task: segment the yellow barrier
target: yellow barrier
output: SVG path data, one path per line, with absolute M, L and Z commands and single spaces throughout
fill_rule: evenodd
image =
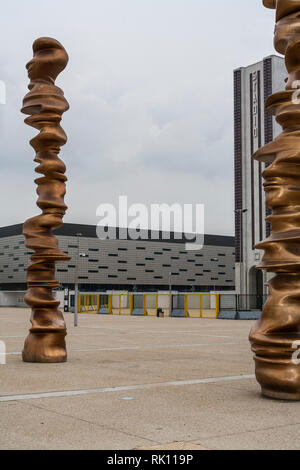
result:
M 78 313 L 106 313 L 116 315 L 131 315 L 134 307 L 134 294 L 78 294 Z M 218 318 L 220 307 L 220 294 L 204 294 L 190 293 L 184 295 L 184 316 L 187 318 Z M 161 308 L 165 316 L 169 316 L 169 294 L 162 294 L 150 293 L 148 294 L 143 294 L 143 312 L 144 316 L 156 316 L 158 308 Z M 172 299 L 172 305 L 171 310 L 173 310 L 173 296 Z
M 120 304 L 119 306 L 120 299 L 119 294 L 112 294 L 110 295 L 111 299 L 111 314 L 116 315 L 116 314 L 118 315 L 120 311 Z
M 103 298 L 109 297 L 108 296 L 97 294 L 79 294 L 78 297 L 78 313 L 98 313 L 100 309 L 100 308 L 108 306 L 107 305 L 104 299 L 104 301 L 103 302 Z
M 220 317 L 219 316 L 220 310 L 220 294 L 216 294 L 216 318 Z
M 119 313 L 121 315 L 130 315 L 132 314 L 133 306 L 133 295 L 131 294 L 120 294 L 119 306 L 120 304 Z
M 156 316 L 157 312 L 157 294 L 144 294 L 144 315 L 151 316 Z
M 202 316 L 202 298 L 201 294 L 186 294 L 185 297 L 185 317 L 192 318 L 201 318 Z
M 133 294 L 110 294 L 109 296 L 110 300 L 109 313 L 115 315 L 130 315 L 132 314 L 133 306 Z
M 210 297 L 216 294 L 201 294 L 202 303 L 201 308 L 201 318 L 209 319 L 210 318 L 216 318 L 216 308 L 211 308 L 211 300 L 213 299 Z
M 190 318 L 196 318 L 213 319 L 218 318 L 219 310 L 220 294 L 185 294 L 184 309 L 185 313 L 185 317 Z M 215 297 L 214 301 L 214 305 L 212 305 L 212 296 Z
M 173 309 L 173 296 L 171 296 L 171 313 L 170 310 L 170 295 L 168 294 L 159 294 L 158 297 L 158 308 L 162 309 L 163 313 L 165 317 L 170 317 Z
M 143 297 L 143 311 L 145 316 L 156 316 L 157 314 L 158 309 L 161 309 L 165 317 L 166 316 L 170 316 L 169 307 L 169 294 L 160 294 L 150 293 L 148 294 L 144 294 Z
M 185 318 L 188 318 L 189 317 L 188 308 L 188 299 L 187 294 L 185 294 L 184 299 L 184 312 Z

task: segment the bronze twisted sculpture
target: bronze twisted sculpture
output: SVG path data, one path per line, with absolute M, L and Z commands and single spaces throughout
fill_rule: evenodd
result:
M 267 207 L 272 208 L 272 214 L 266 219 L 271 223 L 272 231 L 268 239 L 258 244 L 257 248 L 265 250 L 261 268 L 276 274 L 269 283 L 270 294 L 264 307 L 262 316 L 250 333 L 250 339 L 255 356 L 256 370 L 256 377 L 262 388 L 262 393 L 267 396 L 280 399 L 300 400 L 300 367 L 294 353 L 300 338 L 300 103 L 300 0 L 262 0 L 265 7 L 276 9 L 275 47 L 278 52 L 285 55 L 286 68 L 289 73 L 285 90 L 272 95 L 267 100 L 266 105 L 267 111 L 276 116 L 276 120 L 283 127 L 283 132 L 273 141 L 257 151 L 253 157 L 262 162 L 271 162 L 263 173 Z
M 66 143 L 67 137 L 60 125 L 62 115 L 69 107 L 62 90 L 54 84 L 57 76 L 67 66 L 68 56 L 62 45 L 53 38 L 38 38 L 33 44 L 33 58 L 26 66 L 30 80 L 29 92 L 24 98 L 22 112 L 30 116 L 25 119 L 25 123 L 41 131 L 30 142 L 36 153 L 34 161 L 39 163 L 35 171 L 45 176 L 36 179 L 38 199 L 37 204 L 43 213 L 26 221 L 23 227 L 23 233 L 26 239 L 26 246 L 34 251 L 31 257 L 31 263 L 27 271 L 27 279 L 28 289 L 24 299 L 32 309 L 31 321 L 32 326 L 26 339 L 22 355 L 25 362 L 65 362 L 67 357 L 65 341 L 66 327 L 62 313 L 58 309 L 59 302 L 55 298 L 51 289 L 59 287 L 59 283 L 55 280 L 55 262 L 70 260 L 69 256 L 59 250 L 57 239 L 53 234 L 52 230 L 62 225 L 62 219 L 67 208 L 64 202 L 66 176 L 64 163 L 58 158 L 60 147 Z

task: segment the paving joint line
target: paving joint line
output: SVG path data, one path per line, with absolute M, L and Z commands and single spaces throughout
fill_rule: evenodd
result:
M 22 403 L 23 407 L 25 405 L 32 407 L 60 416 L 68 417 L 69 418 L 89 424 L 94 425 L 98 427 L 121 433 L 131 437 L 139 438 L 152 443 L 157 443 L 157 441 L 134 434 L 121 430 L 109 426 L 105 424 L 100 424 L 96 422 L 85 419 L 72 415 L 65 413 L 60 412 L 56 410 L 52 410 L 46 407 L 40 406 L 34 404 L 26 403 Z

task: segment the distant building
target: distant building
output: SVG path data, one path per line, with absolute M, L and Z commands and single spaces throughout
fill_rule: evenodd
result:
M 174 234 L 171 234 L 170 240 L 165 240 L 161 231 L 157 240 L 150 239 L 142 240 L 131 240 L 126 231 L 127 239 L 120 239 L 118 230 L 116 240 L 100 240 L 96 234 L 96 226 L 66 223 L 59 229 L 54 232 L 58 238 L 60 249 L 71 256 L 71 260 L 65 263 L 57 264 L 56 273 L 57 278 L 63 288 L 73 290 L 76 277 L 81 291 L 105 292 L 107 290 L 149 291 L 164 290 L 169 288 L 169 282 L 179 291 L 208 292 L 214 290 L 233 290 L 235 282 L 234 269 L 234 237 L 213 235 L 205 235 L 203 249 L 199 251 L 185 251 L 185 240 L 174 239 Z M 31 252 L 25 247 L 25 240 L 22 234 L 22 224 L 0 228 L 0 290 L 5 291 L 26 290 L 26 272 Z
M 287 75 L 283 58 L 271 54 L 260 62 L 244 67 L 239 68 L 234 71 L 234 149 L 235 171 L 235 229 L 236 251 L 236 290 L 244 294 L 258 294 L 267 293 L 264 284 L 267 276 L 255 267 L 260 263 L 263 252 L 255 249 L 255 245 L 269 234 L 270 228 L 265 221 L 268 210 L 266 209 L 262 175 L 265 165 L 254 160 L 250 157 L 257 149 L 274 139 L 281 131 L 280 127 L 272 116 L 265 111 L 265 101 L 269 95 L 284 88 L 284 81 Z

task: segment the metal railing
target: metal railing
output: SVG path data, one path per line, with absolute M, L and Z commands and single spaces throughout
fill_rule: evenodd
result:
M 78 313 L 93 313 L 98 314 L 154 316 L 162 315 L 168 317 L 203 318 L 217 318 L 220 310 L 220 294 L 200 294 L 196 293 L 176 294 L 171 294 L 171 304 L 169 293 L 124 294 L 115 293 L 109 294 L 90 294 L 78 294 Z
M 220 294 L 220 311 L 237 311 L 235 312 L 242 311 L 261 311 L 268 297 L 267 295 L 243 294 Z
M 220 312 L 226 311 L 245 312 L 253 312 L 262 311 L 264 305 L 268 297 L 267 295 L 257 295 L 249 294 L 245 295 L 226 293 L 222 294 L 206 293 L 182 293 L 172 294 L 171 299 L 171 313 L 170 311 L 169 293 L 126 293 L 98 294 L 90 293 L 86 294 L 80 293 L 78 296 L 78 313 L 110 314 L 114 315 L 157 316 L 160 312 L 164 316 L 192 318 L 217 318 Z M 74 306 L 74 298 L 71 306 Z

